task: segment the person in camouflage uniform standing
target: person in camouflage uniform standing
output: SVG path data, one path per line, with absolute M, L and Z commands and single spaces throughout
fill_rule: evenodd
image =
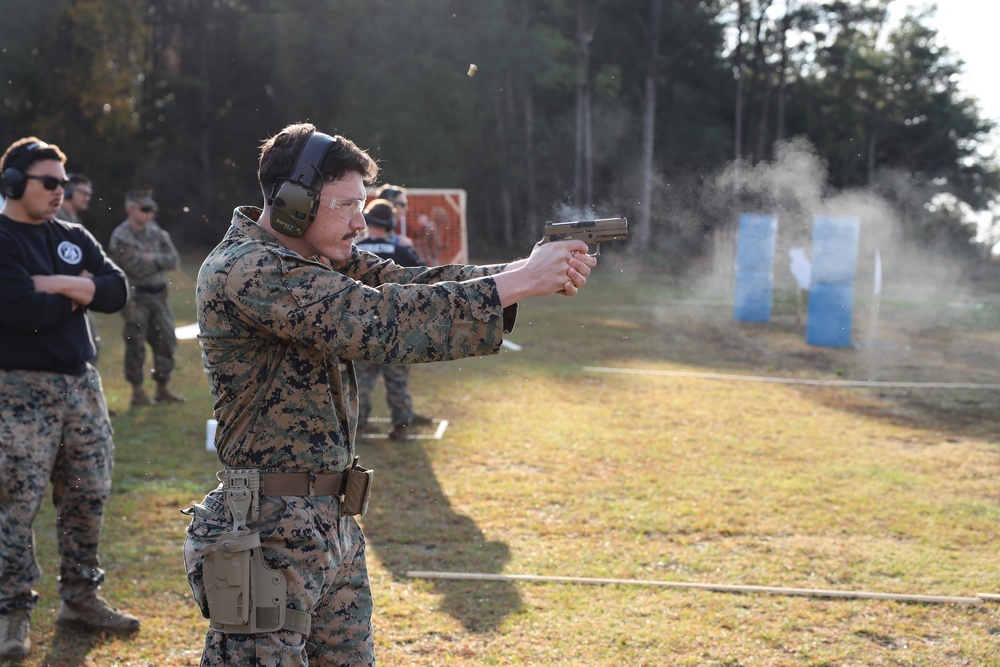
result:
M 125 324 L 123 331 L 125 346 L 124 369 L 126 379 L 133 387 L 132 406 L 145 406 L 155 404 L 143 389 L 145 355 L 145 346 L 148 341 L 153 353 L 154 367 L 151 374 L 157 385 L 155 402 L 184 402 L 184 398 L 170 390 L 169 383 L 174 366 L 176 343 L 173 315 L 168 300 L 169 291 L 167 271 L 177 268 L 181 259 L 169 235 L 154 220 L 157 206 L 150 193 L 140 191 L 127 194 L 125 204 L 128 218 L 113 231 L 109 246 L 109 254 L 125 271 L 130 283 L 130 299 L 122 313 Z
M 408 364 L 496 353 L 514 323 L 517 301 L 526 297 L 579 291 L 596 262 L 582 242 L 566 241 L 534 246 L 530 257 L 506 265 L 403 268 L 352 244 L 365 225 L 362 208 L 378 166 L 349 139 L 319 134 L 310 123 L 287 126 L 262 145 L 258 176 L 265 200 L 264 209 L 248 206 L 235 209 L 230 230 L 204 261 L 197 280 L 196 296 L 202 353 L 218 420 L 215 444 L 225 469 L 219 476 L 223 483 L 188 511 L 192 516 L 184 546 L 184 561 L 194 597 L 210 620 L 201 665 L 373 665 L 375 661 L 371 619 L 373 604 L 366 562 L 365 541 L 350 501 L 351 486 L 341 486 L 355 457 L 358 390 L 353 361 Z M 232 583 L 219 573 L 233 549 L 260 541 L 250 557 L 262 558 L 268 570 L 260 585 L 282 580 L 286 612 L 282 626 L 269 611 L 271 630 L 251 632 L 267 607 L 239 608 L 217 592 Z
M 21 658 L 30 651 L 30 614 L 39 601 L 33 584 L 42 576 L 35 558 L 32 527 L 50 481 L 56 513 L 60 562 L 58 586 L 61 604 L 56 623 L 101 631 L 128 632 L 139 629 L 139 619 L 111 608 L 97 593 L 105 576 L 97 557 L 104 510 L 110 492 L 113 451 L 112 432 L 99 373 L 89 362 L 95 352 L 84 315 L 88 309 L 109 313 L 122 309 L 128 297 L 126 278 L 84 226 L 55 218 L 66 186 L 65 156 L 59 148 L 31 136 L 14 142 L 0 159 L 6 203 L 0 215 L 0 392 L 0 660 Z
M 380 376 L 384 378 L 386 389 L 386 400 L 390 409 L 392 426 L 388 438 L 395 440 L 405 439 L 411 426 L 432 424 L 431 418 L 413 412 L 412 401 L 408 387 L 409 365 L 379 364 L 357 361 L 355 365 L 359 390 L 358 434 L 368 430 L 368 419 L 372 405 L 371 396 Z M 388 237 L 395 225 L 395 206 L 386 199 L 374 199 L 367 205 L 364 214 L 367 225 L 367 235 L 356 243 L 359 248 L 376 254 L 383 259 L 390 259 L 402 267 L 421 266 L 423 262 L 414 247 L 401 244 L 398 235 L 393 238 Z

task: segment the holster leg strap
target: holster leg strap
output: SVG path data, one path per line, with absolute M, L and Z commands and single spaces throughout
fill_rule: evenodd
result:
M 307 613 L 287 608 L 286 607 L 284 624 L 278 629 L 299 633 L 308 638 L 311 631 L 311 615 Z M 227 626 L 221 623 L 217 623 L 213 621 L 211 625 L 214 630 L 222 632 L 227 632 Z
M 311 615 L 307 613 L 291 609 L 286 609 L 285 616 L 285 622 L 282 629 L 299 633 L 308 638 L 311 631 Z

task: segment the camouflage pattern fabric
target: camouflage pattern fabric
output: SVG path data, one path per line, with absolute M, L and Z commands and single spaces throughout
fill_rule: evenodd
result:
M 370 414 L 372 406 L 372 393 L 380 377 L 384 378 L 386 389 L 386 400 L 391 412 L 392 426 L 409 424 L 413 420 L 412 400 L 408 390 L 409 366 L 371 364 L 367 362 L 355 362 L 359 393 L 358 423 L 364 425 Z
M 79 216 L 71 213 L 64 206 L 60 206 L 55 217 L 60 220 L 64 220 L 79 224 L 83 224 Z
M 116 264 L 122 268 L 128 277 L 133 292 L 138 288 L 158 288 L 168 285 L 168 277 L 166 272 L 177 268 L 180 263 L 180 256 L 168 233 L 152 219 L 140 229 L 135 228 L 126 220 L 117 226 L 111 236 L 108 248 L 108 254 Z
M 174 365 L 174 354 L 176 347 L 173 316 L 167 299 L 169 278 L 165 272 L 179 267 L 180 257 L 168 233 L 151 220 L 139 230 L 125 220 L 113 231 L 109 245 L 109 256 L 126 272 L 130 285 L 130 298 L 122 312 L 124 321 L 123 336 L 125 343 L 124 374 L 130 384 L 137 385 L 143 383 L 146 342 L 152 348 L 154 359 L 153 378 L 160 383 L 169 381 Z
M 216 446 L 225 466 L 270 471 L 341 472 L 352 463 L 358 412 L 358 389 L 353 360 L 401 364 L 453 359 L 498 352 L 504 332 L 513 326 L 516 308 L 502 309 L 493 275 L 504 266 L 405 268 L 354 247 L 350 260 L 332 265 L 322 257 L 304 258 L 280 245 L 271 234 L 255 223 L 261 212 L 257 207 L 237 208 L 229 232 L 201 265 L 196 292 L 201 348 L 218 422 Z M 312 614 L 312 634 L 306 639 L 285 631 L 251 636 L 208 632 L 202 664 L 274 664 L 365 665 L 374 662 L 370 627 L 371 595 L 365 561 L 365 543 L 355 519 L 340 517 L 337 498 L 282 497 L 262 499 L 260 519 L 252 526 L 267 540 L 262 550 L 266 563 L 287 575 L 293 607 Z M 200 570 L 205 548 L 227 527 L 221 503 L 212 492 L 201 506 L 195 506 L 185 545 L 185 562 L 196 598 L 200 596 Z
M 502 310 L 493 275 L 504 266 L 449 266 L 404 268 L 355 247 L 349 260 L 333 267 L 318 258 L 304 258 L 278 244 L 270 234 L 254 222 L 261 209 L 238 209 L 225 239 L 208 255 L 199 272 L 196 293 L 202 355 L 215 404 L 219 458 L 226 466 L 337 473 L 351 466 L 357 420 L 357 384 L 352 360 L 399 364 L 447 360 L 498 352 L 503 334 L 513 326 L 515 307 Z
M 0 462 L 0 580 L 0 614 L 19 608 L 33 608 L 39 598 L 33 587 L 42 574 L 35 559 L 32 525 L 45 497 L 46 486 L 51 479 L 60 556 L 59 595 L 70 602 L 94 595 L 105 576 L 97 557 L 104 507 L 110 491 L 114 449 L 112 433 L 98 371 L 90 365 L 82 376 L 0 369 Z
M 201 665 L 205 667 L 220 667 L 230 665 L 279 665 L 362 666 L 375 664 L 371 618 L 373 605 L 365 558 L 365 542 L 359 523 L 352 517 L 341 517 L 339 497 L 268 497 L 261 500 L 260 519 L 248 528 L 259 531 L 262 554 L 270 567 L 281 570 L 288 578 L 287 607 L 311 614 L 312 630 L 309 638 L 288 630 L 255 634 L 227 634 L 211 630 L 207 634 Z M 188 578 L 195 598 L 207 619 L 208 611 L 202 576 L 205 552 L 228 527 L 222 491 L 210 492 L 201 505 L 195 506 L 184 549 Z
M 134 385 L 143 383 L 146 348 L 147 342 L 152 349 L 154 366 L 152 372 L 153 379 L 159 382 L 169 382 L 174 366 L 174 356 L 177 346 L 173 316 L 167 298 L 167 288 L 165 287 L 158 293 L 151 293 L 135 290 L 131 292 L 129 300 L 121 312 L 124 320 L 123 337 L 125 343 L 124 372 L 126 380 Z

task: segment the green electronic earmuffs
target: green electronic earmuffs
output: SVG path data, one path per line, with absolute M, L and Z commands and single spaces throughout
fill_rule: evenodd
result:
M 267 201 L 271 209 L 270 226 L 279 233 L 296 238 L 301 237 L 315 218 L 324 181 L 321 169 L 324 160 L 330 148 L 338 140 L 326 134 L 316 132 L 310 135 L 297 160 L 294 168 L 289 178 L 276 185 Z

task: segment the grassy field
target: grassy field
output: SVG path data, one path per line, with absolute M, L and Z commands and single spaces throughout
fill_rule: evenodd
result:
M 1000 298 L 961 298 L 943 292 L 918 303 L 903 293 L 883 296 L 875 340 L 864 339 L 875 321 L 868 303 L 856 305 L 855 337 L 869 344 L 848 350 L 807 346 L 793 296 L 779 294 L 770 324 L 736 324 L 724 292 L 680 287 L 665 279 L 604 268 L 577 299 L 548 298 L 523 304 L 512 340 L 524 348 L 494 357 L 416 367 L 410 377 L 417 411 L 451 422 L 442 440 L 365 440 L 357 447 L 364 463 L 377 470 L 372 510 L 363 518 L 376 603 L 375 628 L 380 664 L 421 666 L 554 665 L 845 666 L 849 665 L 1000 666 L 1000 604 L 933 604 L 726 593 L 644 586 L 414 579 L 408 571 L 545 575 L 963 596 L 1000 592 L 1000 390 L 979 388 L 849 387 L 587 372 L 587 366 L 809 379 L 1000 383 Z M 104 342 L 100 364 L 116 427 L 116 477 L 102 544 L 106 598 L 143 618 L 141 633 L 125 640 L 56 631 L 54 517 L 47 505 L 35 526 L 44 577 L 32 632 L 33 649 L 24 666 L 197 665 L 206 624 L 191 601 L 180 557 L 187 517 L 179 513 L 212 488 L 218 461 L 204 446 L 204 429 L 212 408 L 195 341 L 181 342 L 176 383 L 189 400 L 185 404 L 130 410 L 121 368 L 120 318 L 100 318 Z M 178 325 L 194 321 L 192 266 L 177 276 L 173 296 Z M 375 410 L 388 414 L 379 392 Z

